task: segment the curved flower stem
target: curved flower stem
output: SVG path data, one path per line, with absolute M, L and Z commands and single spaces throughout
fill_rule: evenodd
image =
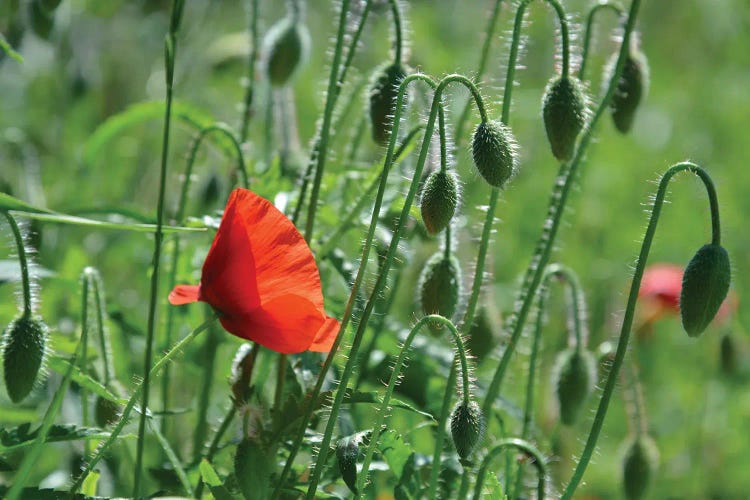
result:
M 430 87 L 435 88 L 437 84 L 426 75 L 414 74 L 407 77 L 401 82 L 398 93 L 392 132 L 390 136 L 388 147 L 372 213 L 371 221 L 363 247 L 358 271 L 354 281 L 341 323 L 339 334 L 334 342 L 319 374 L 314 388 L 308 396 L 304 414 L 288 458 L 272 497 L 277 498 L 288 475 L 301 445 L 317 400 L 329 369 L 346 332 L 365 272 L 384 195 L 388 176 L 393 163 L 395 145 L 407 88 L 412 82 L 419 81 L 427 83 Z M 347 367 L 356 356 L 356 349 L 348 353 L 349 359 Z M 361 335 L 354 338 L 358 346 L 361 341 Z M 345 368 L 345 374 L 347 378 L 351 375 L 351 367 L 348 374 Z M 399 225 L 395 234 L 400 234 L 401 229 Z M 344 391 L 340 391 L 342 400 Z
M 575 175 L 590 142 L 596 125 L 610 103 L 624 65 L 629 43 L 641 1 L 633 0 L 628 18 L 626 22 L 621 46 L 613 76 L 609 83 L 607 91 L 590 122 L 583 131 L 573 159 L 568 163 L 562 163 L 551 194 L 548 215 L 516 300 L 513 315 L 509 325 L 510 337 L 486 394 L 483 409 L 485 414 L 489 414 L 495 399 L 499 393 L 503 379 L 522 333 L 528 313 L 545 268 L 548 263 Z M 512 53 L 518 48 L 512 48 Z
M 481 490 L 487 470 L 492 460 L 507 447 L 514 447 L 532 457 L 539 476 L 537 490 L 537 499 L 542 500 L 545 495 L 545 485 L 547 473 L 547 467 L 543 456 L 539 450 L 530 443 L 522 439 L 514 438 L 508 438 L 500 441 L 490 450 L 484 458 L 478 472 L 474 490 L 474 500 L 479 500 L 481 497 Z
M 489 18 L 487 26 L 485 30 L 485 37 L 482 48 L 477 71 L 473 78 L 474 83 L 479 85 L 486 70 L 487 62 L 491 45 L 493 39 L 502 0 L 495 0 L 494 6 Z M 455 136 L 456 148 L 462 143 L 465 124 L 469 114 L 471 103 L 470 98 L 466 103 L 458 119 L 455 127 L 456 131 Z
M 573 330 L 575 342 L 575 349 L 578 351 L 585 346 L 587 342 L 586 327 L 586 309 L 585 300 L 579 280 L 574 271 L 568 267 L 560 264 L 552 264 L 547 267 L 544 280 L 547 281 L 552 277 L 556 277 L 562 280 L 566 284 L 569 293 L 568 302 L 568 319 L 569 327 Z
M 712 242 L 720 245 L 720 228 L 717 196 L 711 178 L 702 168 L 691 162 L 683 162 L 670 167 L 661 178 L 652 209 L 650 218 L 635 268 L 619 339 L 613 362 L 605 384 L 597 411 L 583 451 L 572 477 L 566 488 L 562 498 L 567 499 L 571 498 L 581 480 L 592 455 L 607 412 L 609 403 L 615 388 L 618 374 L 624 360 L 631 331 L 637 297 L 646 263 L 669 182 L 674 175 L 680 172 L 687 171 L 694 173 L 702 180 L 706 188 L 710 204 L 712 228 Z
M 440 472 L 442 454 L 445 435 L 446 424 L 450 414 L 452 397 L 455 391 L 455 384 L 457 372 L 455 359 L 451 366 L 446 384 L 441 410 L 436 429 L 435 440 L 428 492 L 426 498 L 432 499 L 437 497 L 437 488 Z
M 450 320 L 439 315 L 428 315 L 419 320 L 407 336 L 402 346 L 396 361 L 377 416 L 374 423 L 371 436 L 365 452 L 361 471 L 357 477 L 357 492 L 354 498 L 359 499 L 362 494 L 372 458 L 389 409 L 389 404 L 408 351 L 414 338 L 427 323 L 436 323 L 448 328 L 456 345 L 457 353 L 461 366 L 462 392 L 463 401 L 468 407 L 470 392 L 470 380 L 468 363 L 464 343 L 456 328 Z
M 140 497 L 142 466 L 145 442 L 146 410 L 149 402 L 150 384 L 150 368 L 153 356 L 153 348 L 156 326 L 156 311 L 158 304 L 160 265 L 163 236 L 164 214 L 167 168 L 169 153 L 169 144 L 173 91 L 174 70 L 176 55 L 176 37 L 184 6 L 184 0 L 173 0 L 169 31 L 165 39 L 165 70 L 166 100 L 157 209 L 156 230 L 154 236 L 154 245 L 148 316 L 146 335 L 146 348 L 144 358 L 144 374 L 141 407 L 145 410 L 141 413 L 138 429 L 138 436 L 134 477 L 133 497 Z
M 255 73 L 259 42 L 258 29 L 258 0 L 250 0 L 250 19 L 249 23 L 250 41 L 250 50 L 248 62 L 247 84 L 244 102 L 243 106 L 242 121 L 240 129 L 240 142 L 244 143 L 247 139 L 249 130 L 249 124 L 251 116 L 251 111 L 254 95 Z
M 71 494 L 75 493 L 80 488 L 87 476 L 94 468 L 102 458 L 111 445 L 115 442 L 127 423 L 131 412 L 135 407 L 138 398 L 144 389 L 145 385 L 145 380 L 136 386 L 130 398 L 124 408 L 118 422 L 111 431 L 108 438 L 100 445 L 96 453 L 88 462 L 83 470 L 69 490 Z M 154 364 L 149 373 L 150 376 L 154 376 L 182 350 L 200 334 L 218 319 L 218 315 L 214 315 L 173 346 L 161 359 Z M 146 408 L 141 407 L 140 412 L 143 416 L 148 413 Z
M 402 61 L 403 45 L 403 35 L 402 18 L 399 5 L 397 0 L 389 0 L 393 19 L 394 39 L 393 43 L 394 45 L 394 63 L 400 65 Z M 372 2 L 368 2 L 369 5 Z
M 324 433 L 315 467 L 307 495 L 308 500 L 314 498 L 320 476 L 325 465 L 331 439 L 340 407 L 357 359 L 357 354 L 370 316 L 378 296 L 383 290 L 400 241 L 402 231 L 407 221 L 423 170 L 439 110 L 442 104 L 442 95 L 445 88 L 452 83 L 459 83 L 470 89 L 475 97 L 480 114 L 484 117 L 486 114 L 481 97 L 473 83 L 463 75 L 449 75 L 442 79 L 436 87 L 413 179 L 408 192 L 381 271 L 360 319 L 349 353 L 349 358 L 342 374 Z M 358 279 L 363 273 L 364 263 L 366 263 L 380 211 L 387 175 L 384 171 L 377 197 L 362 259 Z M 398 131 L 398 121 L 406 87 L 414 79 L 427 79 L 422 75 L 410 75 L 402 81 L 397 99 L 396 112 L 385 164 L 390 166 L 395 139 Z M 332 349 L 329 359 L 334 354 L 342 335 L 340 334 Z M 349 303 L 342 324 L 342 332 L 350 311 Z M 355 295 L 350 298 L 351 303 Z
M 31 317 L 33 310 L 33 298 L 31 290 L 31 284 L 29 268 L 24 239 L 21 231 L 14 217 L 7 210 L 4 214 L 12 231 L 16 246 L 20 266 L 23 301 L 23 317 L 27 318 Z
M 586 64 L 588 60 L 588 56 L 590 45 L 592 28 L 595 14 L 600 10 L 609 9 L 616 13 L 618 16 L 622 16 L 623 12 L 621 8 L 616 4 L 610 3 L 606 0 L 600 0 L 600 2 L 591 8 L 587 16 L 585 32 L 582 47 L 581 63 L 578 73 L 578 78 L 583 81 Z

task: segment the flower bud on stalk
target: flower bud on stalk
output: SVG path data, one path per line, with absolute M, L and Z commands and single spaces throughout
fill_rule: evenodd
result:
M 649 84 L 649 66 L 645 56 L 635 42 L 633 42 L 628 53 L 610 105 L 613 121 L 617 129 L 624 134 L 630 130 L 634 121 L 636 111 L 641 101 L 646 95 Z M 618 55 L 614 54 L 606 66 L 603 81 L 606 85 L 610 81 L 616 65 Z
M 586 350 L 578 350 L 570 347 L 559 355 L 553 377 L 554 385 L 558 400 L 561 421 L 565 426 L 574 424 L 582 408 L 593 391 L 596 380 L 596 362 L 592 354 Z
M 270 28 L 263 41 L 263 52 L 265 56 L 265 69 L 272 86 L 279 87 L 289 83 L 294 73 L 308 57 L 310 46 L 310 37 L 308 29 L 302 22 L 299 14 L 287 16 L 279 21 Z
M 587 102 L 580 81 L 573 77 L 560 77 L 550 81 L 543 97 L 543 117 L 546 131 L 553 155 L 560 161 L 566 161 L 572 158 L 575 150 L 576 140 L 579 134 L 585 125 L 587 112 Z
M 452 439 L 458 454 L 462 459 L 466 459 L 473 451 L 479 442 L 484 432 L 485 425 L 485 421 L 479 406 L 475 401 L 470 401 L 468 405 L 462 401 L 457 404 L 452 413 L 450 419 L 450 423 Z
M 399 63 L 394 63 L 380 68 L 374 73 L 369 94 L 369 112 L 371 123 L 373 140 L 377 143 L 384 146 L 388 144 L 400 83 L 407 75 L 405 68 Z
M 46 350 L 46 344 L 48 336 L 48 328 L 42 320 L 29 315 L 24 314 L 14 320 L 6 327 L 3 337 L 3 358 L 5 382 L 8 394 L 12 402 L 19 403 L 31 392 L 42 368 Z
M 700 248 L 688 264 L 683 275 L 682 288 L 680 298 L 680 308 L 683 327 L 690 337 L 698 337 L 713 319 L 727 295 L 731 279 L 730 264 L 728 254 L 724 248 L 716 244 L 707 244 Z
M 627 446 L 623 463 L 623 486 L 625 491 L 625 495 L 628 500 L 636 500 L 644 497 L 651 481 L 658 463 L 658 451 L 654 442 L 648 435 L 640 435 L 632 440 Z
M 431 173 L 426 180 L 422 193 L 421 204 L 421 215 L 428 234 L 435 235 L 447 227 L 455 213 L 459 198 L 458 183 L 455 172 L 438 170 Z
M 487 121 L 479 124 L 475 130 L 472 140 L 472 154 L 475 165 L 479 173 L 491 186 L 501 188 L 516 173 L 518 160 L 516 142 L 509 127 L 497 121 Z
M 447 258 L 441 250 L 432 256 L 427 262 L 418 281 L 418 289 L 422 310 L 425 315 L 438 314 L 450 320 L 457 309 L 461 291 L 461 271 L 459 263 L 454 254 Z

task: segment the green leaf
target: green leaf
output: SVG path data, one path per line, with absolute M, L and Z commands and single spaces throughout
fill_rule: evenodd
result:
M 496 474 L 490 471 L 486 475 L 482 490 L 482 498 L 485 500 L 502 500 L 507 498 L 503 492 L 503 488 Z
M 380 405 L 382 402 L 382 396 L 377 392 L 363 392 L 347 389 L 345 395 L 343 403 L 347 404 L 375 404 Z M 418 414 L 434 421 L 435 419 L 433 415 L 427 412 L 422 411 L 404 402 L 391 397 L 390 406 Z M 330 405 L 333 399 L 333 391 L 327 391 L 320 394 L 318 401 L 319 408 L 325 405 Z
M 81 493 L 85 496 L 95 496 L 97 489 L 97 484 L 100 476 L 100 472 L 95 470 L 90 473 L 86 478 L 83 483 L 81 489 Z
M 216 500 L 232 500 L 236 498 L 240 498 L 242 497 L 232 495 L 222 482 L 220 478 L 215 470 L 208 460 L 204 458 L 200 463 L 199 468 L 203 482 L 208 486 L 212 494 Z
M 120 398 L 114 395 L 104 386 L 90 376 L 82 372 L 79 367 L 75 366 L 72 372 L 71 379 L 81 386 L 95 394 L 114 403 L 122 405 L 127 404 L 128 400 L 124 398 Z M 48 360 L 48 367 L 53 370 L 61 374 L 65 374 L 70 367 L 70 362 L 67 360 L 58 356 L 50 356 Z
M 401 479 L 404 474 L 406 465 L 413 453 L 411 446 L 404 442 L 400 434 L 392 429 L 383 433 L 380 438 L 378 444 L 379 449 L 390 469 L 395 474 L 397 478 Z

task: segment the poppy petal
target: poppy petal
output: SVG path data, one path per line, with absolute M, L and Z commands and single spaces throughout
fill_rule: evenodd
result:
M 315 352 L 329 352 L 339 332 L 340 326 L 339 322 L 334 318 L 330 317 L 326 317 L 325 321 L 318 331 L 312 344 L 310 345 L 309 350 Z
M 251 251 L 246 229 L 239 214 L 243 207 L 238 205 L 238 196 L 234 190 L 228 202 L 220 226 L 204 263 L 202 271 L 200 300 L 207 302 L 223 314 L 229 316 L 240 316 L 260 305 L 260 296 L 258 290 L 254 256 Z
M 229 203 L 236 203 L 236 222 L 244 227 L 254 261 L 254 268 L 258 294 L 263 303 L 283 295 L 293 295 L 306 298 L 310 302 L 323 314 L 324 305 L 318 268 L 312 253 L 305 240 L 291 221 L 270 202 L 248 190 L 237 189 L 232 192 Z
M 198 301 L 199 300 L 200 286 L 196 285 L 178 285 L 173 288 L 173 290 L 169 293 L 168 300 L 172 305 L 182 305 Z
M 305 298 L 293 295 L 283 295 L 265 303 L 260 307 L 255 309 L 242 316 L 222 316 L 220 320 L 225 329 L 235 335 L 258 343 L 275 351 L 286 354 L 298 353 L 309 349 L 319 331 L 326 321 L 326 317 L 320 313 L 316 306 Z

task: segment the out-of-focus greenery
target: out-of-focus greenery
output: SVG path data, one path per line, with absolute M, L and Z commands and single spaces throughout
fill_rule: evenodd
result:
M 651 75 L 650 89 L 630 135 L 619 135 L 609 118 L 602 120 L 585 161 L 562 228 L 555 259 L 578 271 L 588 298 L 591 348 L 616 337 L 633 264 L 647 219 L 645 212 L 659 176 L 669 165 L 688 158 L 705 167 L 715 181 L 721 205 L 724 244 L 733 260 L 733 288 L 740 301 L 735 319 L 689 340 L 675 316 L 663 319 L 647 334 L 634 339 L 630 355 L 639 361 L 650 430 L 662 455 L 651 493 L 652 498 L 743 498 L 750 489 L 749 391 L 750 373 L 750 314 L 743 305 L 750 292 L 750 238 L 745 219 L 750 210 L 747 133 L 750 122 L 750 6 L 746 0 L 663 0 L 643 3 L 638 24 Z M 46 40 L 35 33 L 25 10 L 20 18 L 21 38 L 9 36 L 16 27 L 0 5 L 0 30 L 24 58 L 23 64 L 4 56 L 0 62 L 0 190 L 35 204 L 66 212 L 99 207 L 125 207 L 154 219 L 161 135 L 161 115 L 127 128 L 92 156 L 92 133 L 108 118 L 140 102 L 164 98 L 163 47 L 170 1 L 64 0 L 54 15 L 54 26 Z M 79 274 L 86 265 L 98 267 L 105 281 L 109 308 L 135 328 L 129 330 L 112 321 L 117 376 L 129 387 L 140 368 L 152 243 L 146 234 L 100 231 L 33 222 L 31 226 L 39 264 L 55 273 L 40 280 L 41 313 L 54 329 L 57 342 L 74 334 L 79 318 Z M 502 197 L 490 259 L 493 276 L 485 291 L 506 318 L 543 223 L 557 164 L 549 150 L 539 110 L 543 89 L 555 72 L 556 20 L 542 1 L 531 4 L 510 123 L 520 145 L 521 169 Z M 238 128 L 247 55 L 246 2 L 215 2 L 188 1 L 178 42 L 175 98 Z M 407 2 L 409 65 L 431 75 L 476 72 L 490 0 L 416 0 Z M 331 2 L 309 0 L 307 18 L 313 43 L 311 57 L 293 85 L 296 126 L 288 130 L 304 159 L 321 112 L 335 17 Z M 673 182 L 649 262 L 685 263 L 710 236 L 709 215 L 701 184 L 686 175 Z M 349 164 L 346 152 L 366 99 L 355 95 L 352 113 L 335 132 L 333 153 L 324 184 L 320 238 L 337 223 L 342 199 L 352 200 L 361 188 L 343 183 L 344 176 L 375 162 L 383 153 L 366 136 L 357 162 Z M 576 428 L 558 428 L 548 382 L 538 392 L 535 442 L 553 458 L 554 488 L 565 484 L 591 424 L 592 401 Z M 629 432 L 620 390 L 610 409 L 596 458 L 587 472 L 580 496 L 620 497 L 621 446 Z M 487 188 L 472 168 L 466 139 L 477 118 L 471 117 L 466 137 L 457 138 L 456 165 L 464 186 L 463 221 L 456 238 L 468 286 Z M 215 147 L 200 155 L 190 213 L 198 215 L 222 208 L 231 164 Z M 388 10 L 380 7 L 368 29 L 341 104 L 390 55 Z M 281 132 L 266 121 L 267 90 L 259 78 L 247 152 L 252 171 L 278 168 L 274 150 Z M 443 389 L 445 364 L 416 353 L 401 396 L 434 411 Z M 513 13 L 504 4 L 482 89 L 494 117 L 499 116 Z M 407 325 L 417 312 L 412 290 L 423 261 L 438 247 L 438 240 L 416 239 L 408 244 L 408 265 L 391 318 Z M 614 49 L 615 16 L 601 13 L 586 77 L 593 100 L 599 100 L 602 66 Z M 541 376 L 548 381 L 552 361 L 565 342 L 562 302 L 554 293 L 543 345 Z M 225 381 L 238 340 L 226 337 L 220 348 L 210 418 L 218 421 L 230 401 Z M 42 389 L 21 407 L 12 407 L 4 394 L 0 398 L 0 426 L 38 420 L 48 398 Z M 168 194 L 170 206 L 175 202 L 192 130 L 178 125 L 171 148 Z M 59 484 L 52 471 L 69 472 L 70 448 L 58 447 L 43 457 L 30 484 Z M 502 396 L 521 406 L 528 349 L 521 348 Z M 321 265 L 329 310 L 341 315 L 347 292 L 328 265 Z M 729 331 L 737 346 L 738 366 L 734 375 L 721 374 L 718 340 Z M 295 182 L 272 171 L 252 186 L 266 197 L 294 190 Z M 0 324 L 5 325 L 16 315 L 16 286 L 0 277 Z M 204 236 L 185 236 L 200 246 L 179 273 L 182 280 L 196 281 L 207 243 Z M 201 345 L 191 348 L 176 370 L 181 381 L 200 375 Z M 283 3 L 260 1 L 262 30 L 283 14 Z M 192 385 L 175 384 L 174 406 L 190 407 L 198 392 Z M 194 414 L 174 416 L 170 436 L 191 435 Z M 222 194 L 204 205 L 200 196 L 212 174 L 219 175 Z M 591 1 L 571 0 L 564 2 L 578 28 Z M 347 257 L 355 262 L 362 233 L 355 230 L 341 243 Z M 409 436 L 416 450 L 430 454 L 431 436 L 424 428 Z M 445 102 L 455 118 L 468 97 L 465 92 L 452 92 Z M 485 359 L 477 371 L 478 384 L 486 386 L 494 369 L 494 359 Z M 199 323 L 200 307 L 183 316 L 185 330 Z M 398 339 L 378 339 L 378 349 L 392 354 Z M 392 427 L 404 431 L 413 417 L 396 414 Z M 77 410 L 72 401 L 61 417 L 74 422 Z M 11 243 L 0 249 L 0 258 L 9 259 Z M 580 29 L 573 47 L 580 54 Z M 271 367 L 270 354 L 260 364 Z

